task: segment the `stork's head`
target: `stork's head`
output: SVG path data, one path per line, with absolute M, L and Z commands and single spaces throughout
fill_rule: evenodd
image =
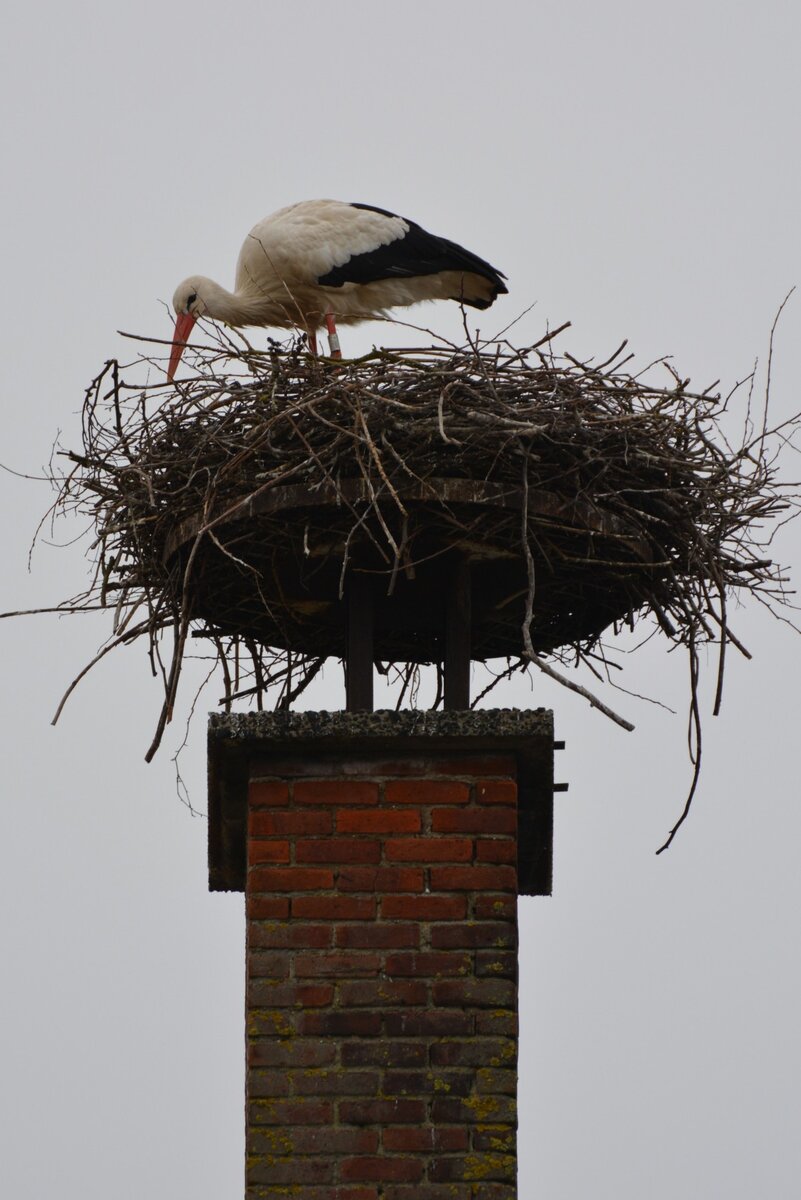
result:
M 190 277 L 181 283 L 174 293 L 173 304 L 176 314 L 175 329 L 167 375 L 168 380 L 172 381 L 186 343 L 196 320 L 207 311 L 207 301 L 205 296 L 207 280 L 202 277 Z

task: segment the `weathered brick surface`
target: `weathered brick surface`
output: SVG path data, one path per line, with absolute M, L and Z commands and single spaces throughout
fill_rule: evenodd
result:
M 438 896 L 424 895 L 406 896 L 390 895 L 383 897 L 381 915 L 386 919 L 414 919 L 421 922 L 447 920 L 464 920 L 467 914 L 467 899 L 463 896 Z
M 423 1041 L 396 1041 L 385 1037 L 379 1042 L 359 1042 L 355 1041 L 343 1044 L 341 1048 L 341 1059 L 343 1066 L 359 1066 L 369 1064 L 379 1065 L 385 1068 L 421 1066 L 427 1064 L 429 1048 Z
M 248 848 L 248 860 L 250 864 L 259 863 L 288 863 L 290 859 L 290 846 L 288 841 L 275 839 L 268 841 L 261 839 L 250 838 Z
M 418 924 L 394 923 L 385 921 L 366 924 L 337 926 L 335 930 L 335 944 L 339 947 L 353 947 L 366 948 L 370 947 L 393 948 L 417 948 L 420 943 L 420 928 Z
M 326 839 L 300 839 L 295 844 L 295 862 L 355 863 L 378 863 L 381 859 L 382 848 L 380 841 L 363 838 L 347 838 L 334 836 Z
M 464 809 L 444 808 L 433 812 L 431 816 L 431 827 L 434 833 L 457 833 L 515 834 L 517 823 L 516 813 L 502 810 L 486 809 L 479 809 L 472 807 Z
M 337 814 L 337 834 L 347 833 L 418 833 L 421 828 L 421 812 L 413 810 L 391 809 L 383 808 L 379 810 L 343 810 Z
M 430 805 L 457 804 L 467 804 L 470 798 L 470 784 L 463 782 L 432 780 L 426 777 L 415 780 L 397 781 L 388 781 L 385 785 L 385 798 L 387 804 L 413 804 L 420 808 Z
M 290 869 L 284 868 L 257 868 L 249 870 L 248 883 L 256 892 L 286 892 L 320 890 L 330 891 L 334 885 L 333 871 L 321 868 Z
M 377 910 L 377 902 L 374 896 L 354 897 L 337 895 L 315 896 L 298 895 L 292 898 L 292 918 L 304 918 L 308 919 L 327 918 L 331 920 L 374 920 Z
M 391 839 L 384 844 L 384 852 L 390 861 L 423 862 L 471 862 L 474 854 L 474 847 L 472 839 L 464 837 L 460 838 L 433 837 L 429 835 L 424 835 L 415 838 Z
M 308 1200 L 514 1200 L 517 989 L 516 984 L 516 778 L 513 758 L 470 754 L 426 757 L 418 753 L 407 758 L 322 764 L 316 777 L 313 759 L 262 765 L 250 784 L 247 891 L 248 943 L 248 1012 L 247 1200 L 270 1200 L 290 1193 Z
M 274 918 L 285 918 L 289 916 L 290 908 L 290 900 L 285 897 L 278 897 L 256 895 L 248 897 L 246 907 L 247 915 L 249 920 L 268 920 Z
M 343 981 L 338 986 L 338 998 L 341 1006 L 350 1007 L 366 1005 L 374 1007 L 381 1006 L 402 1005 L 419 1006 L 427 1003 L 427 988 L 425 980 L 370 980 Z
M 476 919 L 483 920 L 488 919 L 514 921 L 516 910 L 516 896 L 509 893 L 502 894 L 487 894 L 475 897 L 473 905 L 473 914 Z
M 308 804 L 329 806 L 378 804 L 379 795 L 379 783 L 342 779 L 335 780 L 305 780 L 296 782 L 293 787 L 295 804 Z
M 476 786 L 476 799 L 479 804 L 499 804 L 515 807 L 517 800 L 517 790 L 516 783 L 511 780 L 499 780 L 490 782 L 479 782 Z
M 385 892 L 408 892 L 421 893 L 424 889 L 424 874 L 422 868 L 406 867 L 382 866 L 378 867 L 362 867 L 344 868 L 339 871 L 337 883 L 340 890 L 346 892 L 367 892 L 380 895 Z
M 333 815 L 331 811 L 260 811 L 251 809 L 249 824 L 249 836 L 251 840 L 290 834 L 297 835 L 324 835 L 333 833 Z

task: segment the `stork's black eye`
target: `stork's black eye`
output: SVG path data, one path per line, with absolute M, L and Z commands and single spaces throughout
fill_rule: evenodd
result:
M 189 307 L 196 302 L 197 298 L 197 293 L 192 293 L 188 298 L 187 303 L 187 307 Z

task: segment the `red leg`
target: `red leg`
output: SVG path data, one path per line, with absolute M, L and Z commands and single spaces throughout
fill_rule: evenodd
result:
M 318 352 L 316 333 L 310 327 L 307 331 L 308 340 L 310 351 L 313 355 L 317 356 Z
M 325 319 L 330 351 L 330 357 L 333 359 L 341 359 L 342 356 L 338 334 L 336 328 L 334 316 L 332 312 L 328 312 Z

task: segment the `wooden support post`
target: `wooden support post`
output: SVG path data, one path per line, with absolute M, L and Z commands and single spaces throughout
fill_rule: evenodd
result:
M 468 710 L 470 703 L 471 597 L 469 562 L 461 554 L 454 562 L 448 575 L 445 622 L 444 693 L 444 709 L 449 710 Z
M 361 573 L 351 572 L 348 577 L 346 597 L 346 637 L 345 660 L 346 708 L 347 712 L 364 711 L 373 712 L 373 677 L 374 657 L 373 600 L 370 582 L 367 576 Z

